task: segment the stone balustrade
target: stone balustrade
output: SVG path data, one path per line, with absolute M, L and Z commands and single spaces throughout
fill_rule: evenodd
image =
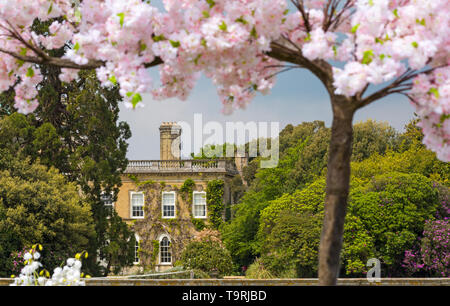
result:
M 176 172 L 182 173 L 187 172 L 226 172 L 237 173 L 237 170 L 233 161 L 224 159 L 192 159 L 188 160 L 134 160 L 130 161 L 126 169 L 125 173 L 133 173 Z

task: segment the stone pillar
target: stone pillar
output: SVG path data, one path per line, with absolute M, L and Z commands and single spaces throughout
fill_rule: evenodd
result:
M 160 160 L 176 160 L 181 158 L 181 127 L 174 122 L 163 122 L 159 128 L 160 132 Z

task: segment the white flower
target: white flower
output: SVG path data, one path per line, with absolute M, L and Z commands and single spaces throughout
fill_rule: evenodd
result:
M 41 265 L 42 267 L 42 264 L 38 263 L 40 262 L 34 261 L 31 263 L 32 272 L 36 271 Z
M 40 257 L 40 253 L 39 252 L 35 252 L 33 257 L 34 257 L 35 260 L 38 260 Z
M 74 262 L 75 264 L 75 259 L 74 258 L 70 258 L 68 259 L 67 260 L 67 264 L 69 267 L 73 266 Z
M 14 281 L 10 286 L 33 286 L 37 285 L 42 286 L 58 286 L 62 285 L 81 286 L 85 286 L 85 282 L 80 279 L 80 270 L 82 265 L 81 261 L 74 258 L 69 258 L 67 261 L 67 265 L 62 268 L 60 267 L 55 268 L 51 279 L 41 276 L 36 279 L 34 275 L 37 269 L 43 265 L 37 261 L 30 261 L 33 257 L 30 253 L 26 253 L 24 257 L 30 260 L 26 266 L 22 268 L 20 275 L 14 279 Z M 40 255 L 37 251 L 34 255 L 34 259 L 40 259 Z
M 28 252 L 24 255 L 24 259 L 26 260 L 30 260 L 32 257 L 32 255 Z
M 38 280 L 39 285 L 43 286 L 43 284 L 44 286 L 46 282 L 46 278 L 42 277 L 39 277 Z

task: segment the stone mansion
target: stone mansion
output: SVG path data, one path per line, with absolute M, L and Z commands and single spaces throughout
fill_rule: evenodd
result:
M 160 160 L 136 160 L 130 161 L 126 170 L 122 177 L 122 185 L 118 194 L 116 203 L 107 200 L 104 204 L 113 206 L 120 217 L 130 225 L 136 234 L 135 259 L 135 266 L 144 270 L 164 271 L 172 267 L 179 258 L 183 247 L 205 226 L 209 226 L 213 214 L 225 219 L 225 210 L 230 208 L 233 202 L 229 181 L 236 175 L 241 175 L 243 167 L 247 165 L 247 157 L 237 157 L 225 159 L 180 159 L 180 143 L 181 127 L 172 122 L 163 122 L 160 128 Z M 220 187 L 221 203 L 213 207 L 208 204 L 208 190 L 210 182 L 221 182 Z M 222 210 L 217 212 L 217 206 Z

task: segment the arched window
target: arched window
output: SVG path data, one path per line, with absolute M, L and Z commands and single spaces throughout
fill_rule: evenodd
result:
M 100 198 L 105 207 L 105 210 L 109 213 L 107 214 L 111 214 L 113 209 L 114 209 L 113 194 L 112 192 L 108 193 L 104 192 L 102 192 L 100 196 Z
M 171 253 L 170 241 L 168 237 L 167 236 L 163 236 L 160 241 L 160 264 L 171 264 L 172 260 Z
M 140 261 L 139 256 L 139 248 L 140 244 L 139 246 L 140 241 L 139 237 L 136 233 L 135 238 L 135 246 L 134 259 L 135 257 L 134 262 L 134 264 L 139 264 Z

